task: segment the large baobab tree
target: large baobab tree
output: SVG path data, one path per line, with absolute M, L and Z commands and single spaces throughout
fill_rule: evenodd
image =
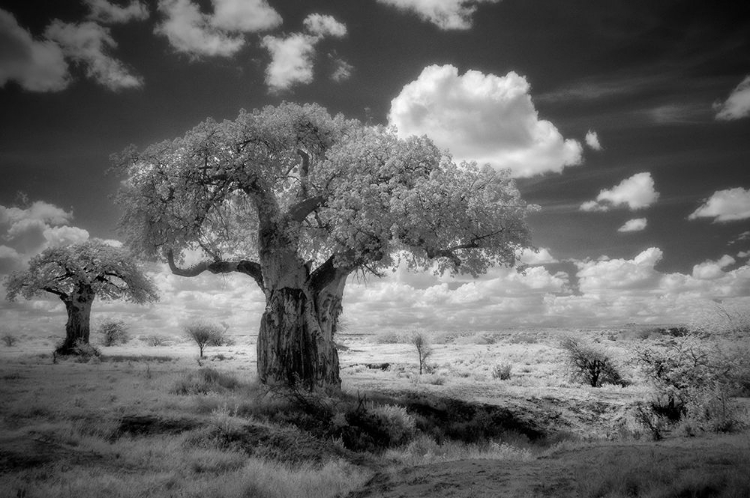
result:
M 20 295 L 28 299 L 48 293 L 58 296 L 64 302 L 68 316 L 65 340 L 56 352 L 61 354 L 73 353 L 78 342 L 89 343 L 91 309 L 96 296 L 103 300 L 124 299 L 141 304 L 158 300 L 155 288 L 138 263 L 127 250 L 95 240 L 90 240 L 79 244 L 49 248 L 30 260 L 28 270 L 13 273 L 6 279 L 7 298 L 12 301 Z
M 120 227 L 131 249 L 144 256 L 166 259 L 173 273 L 189 277 L 208 271 L 214 273 L 241 272 L 251 277 L 265 294 L 266 308 L 261 320 L 257 349 L 259 378 L 266 383 L 303 383 L 306 388 L 340 385 L 338 355 L 333 342 L 347 276 L 359 271 L 377 274 L 405 259 L 411 269 L 431 269 L 437 272 L 481 274 L 494 264 L 513 265 L 519 250 L 531 246 L 525 216 L 528 210 L 508 173 L 470 164 L 457 165 L 427 138 L 399 139 L 392 129 L 368 126 L 341 116 L 332 117 L 321 106 L 285 104 L 251 112 L 242 111 L 234 121 L 207 120 L 177 139 L 152 145 L 141 151 L 132 146 L 114 158 L 126 177 L 117 200 L 125 210 Z M 197 250 L 206 257 L 202 262 L 186 266 L 184 255 Z

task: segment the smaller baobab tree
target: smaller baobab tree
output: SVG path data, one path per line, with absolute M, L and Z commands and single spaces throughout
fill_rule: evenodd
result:
M 74 354 L 76 344 L 80 342 L 89 344 L 91 307 L 96 297 L 105 300 L 123 299 L 140 304 L 156 301 L 158 297 L 156 288 L 127 250 L 109 245 L 96 239 L 77 244 L 50 248 L 30 260 L 28 270 L 13 273 L 6 280 L 7 299 L 13 301 L 20 295 L 27 299 L 50 293 L 59 297 L 65 305 L 68 315 L 65 340 L 57 350 L 59 354 Z

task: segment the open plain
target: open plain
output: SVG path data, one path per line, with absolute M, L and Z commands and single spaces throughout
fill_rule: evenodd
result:
M 255 380 L 254 336 L 232 336 L 231 346 L 207 347 L 202 360 L 196 345 L 180 337 L 133 337 L 124 345 L 99 348 L 102 355 L 78 358 L 52 356 L 55 337 L 20 337 L 15 345 L 1 348 L 0 496 L 17 497 L 159 497 L 263 497 L 572 496 L 750 496 L 750 436 L 747 431 L 747 398 L 736 397 L 731 400 L 735 425 L 724 433 L 675 423 L 660 429 L 659 442 L 638 416 L 638 408 L 653 399 L 653 389 L 632 357 L 640 347 L 667 347 L 674 338 L 642 327 L 602 330 L 529 330 L 459 333 L 422 332 L 432 348 L 420 376 L 419 361 L 409 333 L 390 332 L 373 335 L 342 334 L 338 341 L 342 372 L 342 393 L 315 394 L 262 388 Z M 612 357 L 626 382 L 622 385 L 587 386 L 572 378 L 561 339 L 572 332 Z M 390 423 L 375 428 L 373 413 Z

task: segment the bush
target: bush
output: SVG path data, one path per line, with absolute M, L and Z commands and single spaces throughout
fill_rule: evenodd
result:
M 207 394 L 213 392 L 219 393 L 233 390 L 240 386 L 240 381 L 232 374 L 223 373 L 212 368 L 202 368 L 196 372 L 192 372 L 179 379 L 175 384 L 171 390 L 172 393 L 181 395 L 200 394 Z
M 165 345 L 166 340 L 162 337 L 157 335 L 150 335 L 145 337 L 141 337 L 140 340 L 144 342 L 149 346 L 156 347 Z
M 224 330 L 217 325 L 204 322 L 199 322 L 185 326 L 185 334 L 199 346 L 200 358 L 204 358 L 204 348 L 209 345 L 220 345 L 224 344 Z
M 499 364 L 494 367 L 492 371 L 492 378 L 502 380 L 509 380 L 511 377 L 512 365 L 508 363 L 502 363 L 504 364 Z
M 567 352 L 567 359 L 574 378 L 583 382 L 593 387 L 600 387 L 604 384 L 625 385 L 627 384 L 621 376 L 616 367 L 613 361 L 606 353 L 599 349 L 592 346 L 583 344 L 578 340 L 572 337 L 568 337 L 562 340 L 561 347 Z
M 716 346 L 693 335 L 673 341 L 666 349 L 643 348 L 636 351 L 635 360 L 641 367 L 647 378 L 655 389 L 655 396 L 649 407 L 653 412 L 673 422 L 684 420 L 700 429 L 717 432 L 725 432 L 733 429 L 737 424 L 736 414 L 737 408 L 730 395 L 740 381 L 736 374 L 738 366 L 732 358 L 722 353 Z
M 18 338 L 10 333 L 6 333 L 2 335 L 2 340 L 4 344 L 8 347 L 12 347 L 13 346 L 18 342 Z
M 119 344 L 126 344 L 130 339 L 126 324 L 121 320 L 108 319 L 101 323 L 101 324 L 98 328 L 98 332 L 101 336 L 101 344 L 106 347 L 115 346 Z

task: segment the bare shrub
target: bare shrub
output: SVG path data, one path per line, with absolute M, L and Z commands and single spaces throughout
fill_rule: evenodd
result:
M 561 347 L 567 352 L 567 360 L 572 372 L 572 377 L 593 387 L 600 387 L 604 384 L 624 385 L 628 383 L 622 378 L 613 361 L 604 351 L 599 348 L 581 343 L 578 339 L 572 337 L 568 337 L 562 340 Z
M 415 348 L 418 354 L 419 368 L 419 374 L 422 374 L 427 362 L 428 358 L 432 355 L 433 351 L 423 333 L 419 332 L 414 332 L 410 337 L 410 342 Z
M 385 331 L 377 334 L 374 338 L 375 342 L 379 344 L 394 344 L 403 343 L 404 341 L 403 335 L 395 331 Z
M 495 365 L 492 371 L 492 378 L 502 380 L 510 380 L 512 373 L 512 365 L 509 363 L 500 363 L 502 364 Z
M 163 346 L 166 342 L 166 338 L 156 335 L 150 335 L 145 337 L 141 337 L 140 340 L 144 342 L 149 346 L 154 347 Z
M 18 342 L 18 338 L 14 335 L 10 333 L 4 333 L 1 338 L 2 342 L 8 347 L 12 347 L 13 346 Z
M 200 358 L 204 358 L 204 350 L 206 346 L 211 345 L 223 344 L 223 340 L 224 331 L 219 326 L 205 322 L 199 322 L 187 325 L 184 329 L 187 336 L 199 346 Z
M 123 320 L 107 319 L 99 325 L 98 332 L 101 337 L 101 344 L 106 347 L 115 346 L 119 344 L 126 344 L 130 339 L 127 326 Z

